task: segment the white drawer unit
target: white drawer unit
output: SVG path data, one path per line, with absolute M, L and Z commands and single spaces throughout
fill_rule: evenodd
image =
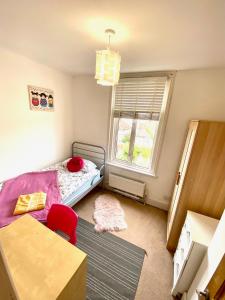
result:
M 172 295 L 182 294 L 187 291 L 200 265 L 204 255 L 211 240 L 217 226 L 219 220 L 202 215 L 191 211 L 187 211 L 187 215 L 182 230 L 174 257 L 174 278 L 173 282 Z

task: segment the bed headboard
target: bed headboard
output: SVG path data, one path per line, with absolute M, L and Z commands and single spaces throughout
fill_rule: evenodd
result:
M 103 147 L 76 141 L 72 143 L 72 156 L 81 156 L 85 159 L 87 159 L 95 163 L 100 170 L 102 175 L 104 174 L 105 164 L 105 150 Z

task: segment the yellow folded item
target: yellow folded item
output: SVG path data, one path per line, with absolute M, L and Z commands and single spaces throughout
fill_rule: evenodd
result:
M 34 193 L 25 195 L 20 195 L 17 201 L 17 202 L 13 215 L 17 215 L 32 211 L 39 210 L 43 209 L 45 207 L 46 199 L 46 193 L 42 192 L 38 192 Z

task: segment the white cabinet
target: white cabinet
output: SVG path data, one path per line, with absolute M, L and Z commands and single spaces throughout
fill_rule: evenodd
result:
M 180 293 L 181 294 L 187 291 L 195 275 L 197 270 L 200 265 L 204 255 L 211 240 L 215 230 L 218 223 L 218 219 L 211 218 L 191 211 L 187 211 L 187 215 L 181 233 L 176 251 L 174 257 L 174 276 L 172 292 L 174 296 Z

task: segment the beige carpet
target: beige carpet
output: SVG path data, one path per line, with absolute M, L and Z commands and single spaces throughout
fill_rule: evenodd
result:
M 125 218 L 128 225 L 128 229 L 120 232 L 112 233 L 146 250 L 148 254 L 145 258 L 139 283 L 136 295 L 135 300 L 163 300 L 172 299 L 170 292 L 172 284 L 172 257 L 166 249 L 166 227 L 167 213 L 161 210 L 147 205 L 145 206 L 136 202 L 136 201 L 117 194 L 107 192 L 100 189 L 96 189 L 79 202 L 75 207 L 76 212 L 83 218 L 92 223 L 94 223 L 92 217 L 94 209 L 94 200 L 100 195 L 108 194 L 118 199 L 125 212 Z

